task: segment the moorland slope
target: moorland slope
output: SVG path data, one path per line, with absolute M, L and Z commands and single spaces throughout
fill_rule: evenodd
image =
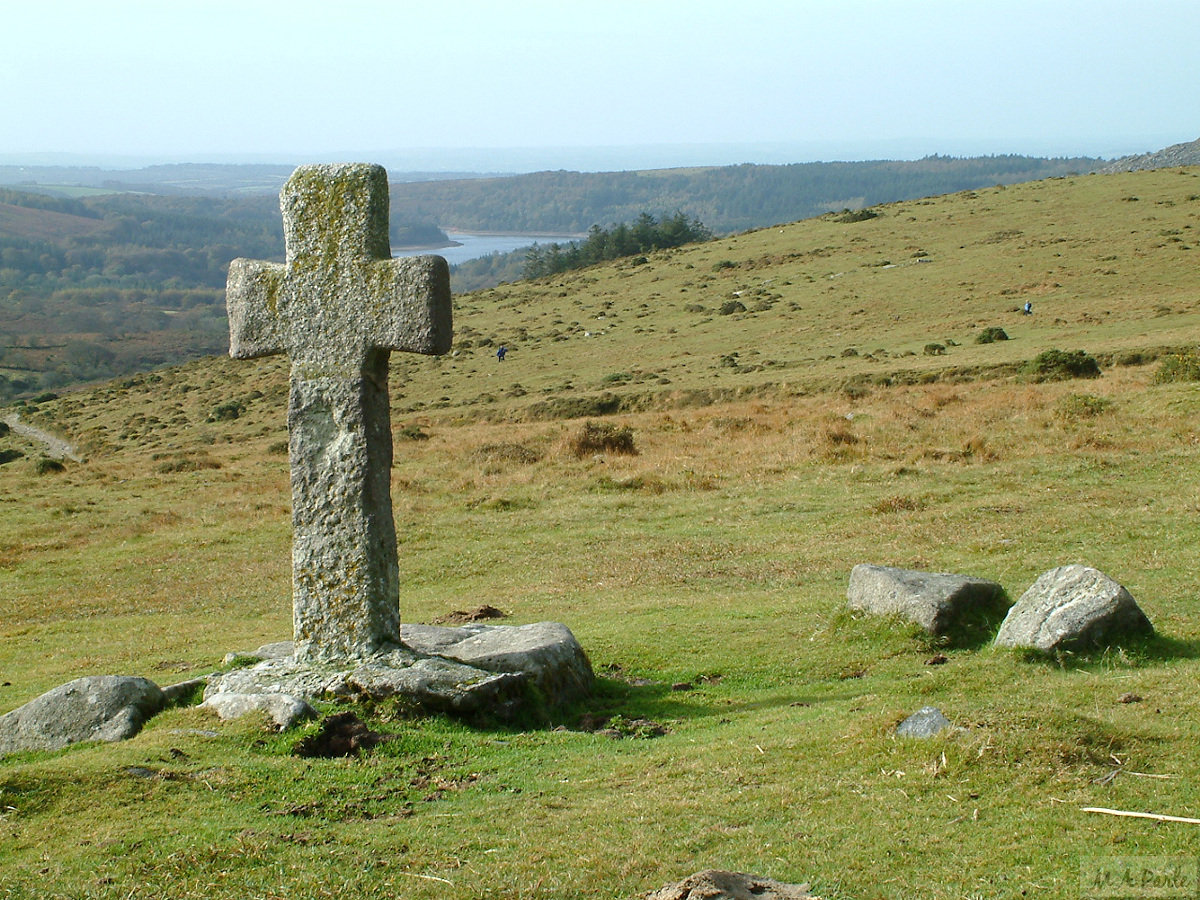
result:
M 1200 651 L 1195 534 L 1200 501 L 1200 390 L 1158 378 L 1173 353 L 1200 342 L 1200 169 L 1060 179 L 883 206 L 871 217 L 832 216 L 456 298 L 456 348 L 442 359 L 393 356 L 394 497 L 405 621 L 427 621 L 490 602 L 516 622 L 565 621 L 587 649 L 601 681 L 594 699 L 540 726 L 482 729 L 385 706 L 366 712 L 370 724 L 395 736 L 363 759 L 302 759 L 260 720 L 226 725 L 187 705 L 160 715 L 133 741 L 0 759 L 0 870 L 9 896 L 209 898 L 355 896 L 629 898 L 710 866 L 758 873 L 832 897 L 1083 897 L 1131 860 L 1194 860 L 1194 827 L 1085 813 L 1095 807 L 1200 816 Z M 88 458 L 58 469 L 17 433 L 0 435 L 0 493 L 0 713 L 80 674 L 133 673 L 167 684 L 221 668 L 224 654 L 290 635 L 286 361 L 211 358 L 20 406 L 21 418 L 72 439 Z M 1014 600 L 1043 570 L 1080 561 L 1121 580 L 1156 626 L 1155 639 L 1046 658 L 993 649 L 986 640 L 943 646 L 896 622 L 862 618 L 845 610 L 846 577 L 858 561 L 971 574 L 1000 581 Z M 1090 353 L 1102 364 L 1099 378 L 1043 382 L 1021 368 L 1052 349 Z M 924 705 L 939 706 L 958 729 L 928 742 L 897 739 L 895 724 Z M 581 446 L 584 414 L 628 433 L 634 454 Z M 1009 340 L 976 341 L 998 327 Z

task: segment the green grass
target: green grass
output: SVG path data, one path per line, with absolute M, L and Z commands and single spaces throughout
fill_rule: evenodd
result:
M 165 712 L 132 741 L 0 760 L 0 897 L 381 897 L 624 898 L 713 866 L 811 884 L 823 897 L 1080 897 L 1080 861 L 1097 857 L 1194 857 L 1195 827 L 1086 815 L 1087 806 L 1199 815 L 1200 630 L 1194 565 L 1200 496 L 1200 396 L 1193 382 L 1154 383 L 1161 348 L 1194 348 L 1200 335 L 1200 285 L 1194 260 L 1158 232 L 1188 234 L 1200 208 L 1194 171 L 1055 181 L 881 208 L 878 218 L 845 224 L 834 217 L 655 256 L 647 266 L 602 268 L 457 299 L 459 341 L 504 340 L 515 349 L 502 368 L 474 345 L 440 361 L 393 357 L 394 430 L 418 429 L 427 440 L 397 440 L 393 484 L 405 621 L 423 621 L 488 601 L 520 623 L 555 618 L 576 632 L 601 679 L 596 696 L 545 728 L 475 730 L 449 720 L 371 712 L 374 726 L 400 736 L 360 760 L 307 760 L 289 755 L 298 734 L 273 735 L 260 720 L 223 724 L 194 708 Z M 286 362 L 210 360 L 65 396 L 21 414 L 80 443 L 89 461 L 39 476 L 35 448 L 8 434 L 0 442 L 27 455 L 0 467 L 0 712 L 81 674 L 139 674 L 165 685 L 217 669 L 224 654 L 290 636 L 290 535 L 285 430 Z M 1014 600 L 1044 570 L 1075 561 L 1098 567 L 1128 587 L 1159 630 L 1152 641 L 1048 659 L 978 647 L 943 647 L 903 625 L 846 612 L 845 582 L 858 561 L 995 578 Z M 610 392 L 627 410 L 603 420 L 631 431 L 636 455 L 571 451 L 585 421 L 536 418 L 534 404 Z M 1097 380 L 1030 383 L 1017 374 L 1022 364 L 1055 347 L 1082 348 L 1102 361 Z M 922 705 L 938 705 L 962 731 L 926 742 L 895 739 L 894 725 Z M 584 715 L 660 722 L 666 735 L 615 740 L 580 728 Z M 715 310 L 738 289 L 747 308 L 763 310 L 722 318 Z M 1012 340 L 978 345 L 973 336 L 995 324 Z M 208 421 L 227 402 L 241 404 L 237 419 Z M 1037 297 L 1032 318 L 1019 315 L 1026 293 Z M 948 347 L 941 357 L 920 354 L 930 341 Z

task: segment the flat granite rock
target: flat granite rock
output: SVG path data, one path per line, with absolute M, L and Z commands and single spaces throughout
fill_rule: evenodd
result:
M 527 684 L 536 686 L 549 707 L 560 706 L 588 693 L 595 678 L 585 653 L 567 627 L 554 622 L 523 626 L 470 625 L 461 627 L 403 626 L 404 646 L 350 661 L 295 660 L 289 653 L 288 641 L 266 645 L 250 656 L 260 656 L 260 663 L 211 678 L 205 693 L 205 705 L 222 705 L 221 695 L 281 694 L 305 700 L 404 697 L 422 707 L 435 711 L 466 715 L 486 712 L 501 718 L 514 714 L 525 701 Z
M 567 626 L 556 622 L 543 622 L 520 626 L 487 625 L 475 623 L 454 627 L 427 625 L 401 625 L 402 643 L 419 653 L 445 657 L 470 666 L 498 673 L 523 673 L 535 684 L 551 706 L 560 706 L 587 694 L 593 686 L 594 676 L 587 656 Z
M 931 635 L 943 635 L 991 617 L 993 622 L 999 619 L 1005 597 L 1003 588 L 996 582 L 965 575 L 927 572 L 860 563 L 852 569 L 847 590 L 847 603 L 849 608 L 877 615 L 895 615 L 915 623 Z
M 57 750 L 75 743 L 91 741 L 119 742 L 137 734 L 148 719 L 163 709 L 168 700 L 158 685 L 144 678 L 128 676 L 89 676 L 69 682 L 0 717 L 0 756 L 22 751 Z
M 223 720 L 236 719 L 253 712 L 263 711 L 281 731 L 288 729 L 305 719 L 315 716 L 315 712 L 306 700 L 286 694 L 279 693 L 263 694 L 246 694 L 229 691 L 215 693 L 201 704 L 201 708 L 212 709 Z
M 396 649 L 355 661 L 317 661 L 288 658 L 266 659 L 251 667 L 237 669 L 211 679 L 204 695 L 205 703 L 219 703 L 218 695 L 228 693 L 243 695 L 282 694 L 308 701 L 338 699 L 385 698 L 401 694 L 420 706 L 434 711 L 467 714 L 493 709 L 500 717 L 519 706 L 525 677 L 518 674 L 496 674 L 443 659 L 420 657 L 406 650 Z

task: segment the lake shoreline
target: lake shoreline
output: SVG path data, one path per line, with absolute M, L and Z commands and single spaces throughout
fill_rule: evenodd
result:
M 396 246 L 391 249 L 394 257 L 412 256 L 430 253 L 444 255 L 449 263 L 453 265 L 495 253 L 508 253 L 538 244 L 545 245 L 554 243 L 563 244 L 586 239 L 587 235 L 561 234 L 533 234 L 525 232 L 491 231 L 470 231 L 448 228 L 443 228 L 449 241 L 430 244 Z

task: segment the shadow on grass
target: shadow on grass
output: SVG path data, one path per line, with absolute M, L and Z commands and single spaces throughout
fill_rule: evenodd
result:
M 874 614 L 843 608 L 833 616 L 830 625 L 830 633 L 841 643 L 879 647 L 882 654 L 885 647 L 895 647 L 905 642 L 917 652 L 935 652 L 941 650 L 981 650 L 992 642 L 1012 603 L 1005 592 L 1001 591 L 989 601 L 977 604 L 961 613 L 938 634 L 932 634 L 917 624 L 899 615 Z
M 1200 640 L 1187 640 L 1156 634 L 1149 637 L 1128 639 L 1121 644 L 1085 649 L 1046 652 L 1033 649 L 1023 649 L 1017 648 L 1012 651 L 1027 662 L 1066 669 L 1086 669 L 1116 665 L 1133 668 L 1179 660 L 1191 660 L 1200 659 Z
M 589 697 L 580 701 L 569 710 L 565 710 L 566 718 L 561 724 L 572 729 L 605 717 L 620 716 L 627 719 L 646 719 L 657 721 L 697 718 L 714 713 L 710 705 L 700 702 L 692 690 L 678 690 L 669 683 L 632 683 L 619 678 L 597 676 L 594 689 Z
M 577 721 L 573 727 L 569 720 L 562 723 L 569 728 L 580 727 L 584 730 L 594 730 L 592 725 L 606 717 L 620 717 L 626 720 L 646 720 L 658 723 L 683 720 L 699 720 L 758 710 L 788 707 L 807 707 L 832 702 L 848 700 L 859 696 L 859 692 L 845 691 L 832 694 L 825 692 L 802 692 L 790 689 L 756 691 L 752 697 L 737 699 L 722 695 L 719 701 L 706 694 L 703 686 L 682 690 L 668 683 L 633 684 L 617 678 L 598 677 L 595 690 L 590 698 L 577 704 L 571 711 Z

